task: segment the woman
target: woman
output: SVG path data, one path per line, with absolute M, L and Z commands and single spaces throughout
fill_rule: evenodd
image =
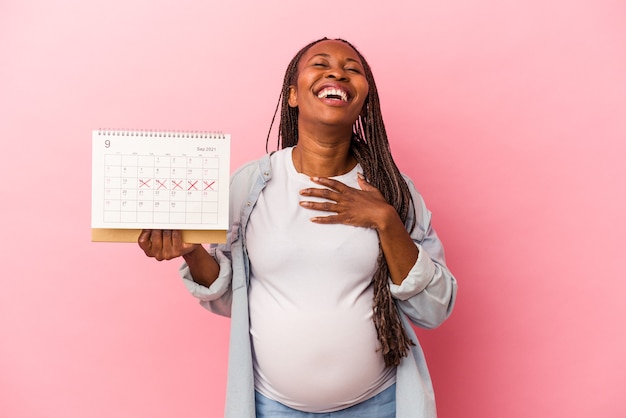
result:
M 230 227 L 227 243 L 206 249 L 199 245 L 182 243 L 180 231 L 143 230 L 138 243 L 147 255 L 160 260 L 184 257 L 181 274 L 192 294 L 210 311 L 231 317 L 231 328 L 226 417 L 436 417 L 435 401 L 425 360 L 409 321 L 426 328 L 436 327 L 450 315 L 456 294 L 457 283 L 445 265 L 443 248 L 430 223 L 430 213 L 409 178 L 402 176 L 391 157 L 373 76 L 363 56 L 348 41 L 322 39 L 307 45 L 294 57 L 287 70 L 280 100 L 279 150 L 239 169 L 231 178 Z

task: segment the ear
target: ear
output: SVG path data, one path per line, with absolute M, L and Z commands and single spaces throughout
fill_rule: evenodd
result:
M 295 87 L 296 86 L 291 85 L 290 87 L 289 85 L 289 92 L 288 103 L 290 107 L 294 108 L 298 106 L 297 97 L 297 91 Z

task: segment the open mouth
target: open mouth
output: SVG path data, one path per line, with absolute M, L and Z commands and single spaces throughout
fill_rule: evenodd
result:
M 321 90 L 317 95 L 318 98 L 321 98 L 339 100 L 345 102 L 349 102 L 349 96 L 347 92 L 343 90 L 331 87 L 326 87 Z

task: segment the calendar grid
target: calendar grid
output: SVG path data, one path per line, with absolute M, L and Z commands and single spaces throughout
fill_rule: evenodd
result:
M 141 155 L 105 154 L 104 177 L 104 197 L 103 218 L 106 223 L 131 223 L 216 224 L 218 220 L 219 187 L 219 157 L 189 157 L 182 155 L 159 156 Z

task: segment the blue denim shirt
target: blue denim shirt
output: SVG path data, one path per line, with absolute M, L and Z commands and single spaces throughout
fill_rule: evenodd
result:
M 231 318 L 231 325 L 225 418 L 255 418 L 254 382 L 249 324 L 248 300 L 249 260 L 246 250 L 245 233 L 247 224 L 257 199 L 272 175 L 269 154 L 260 159 L 246 164 L 232 175 L 230 186 L 230 227 L 225 244 L 211 246 L 210 251 L 220 265 L 220 273 L 216 281 L 208 288 L 194 282 L 185 263 L 181 266 L 180 273 L 188 289 L 208 311 Z M 457 291 L 457 282 L 445 265 L 443 247 L 430 223 L 431 215 L 410 179 L 405 177 L 413 197 L 416 225 L 410 235 L 420 251 L 418 259 L 410 272 L 401 285 L 390 284 L 391 293 L 399 310 L 403 325 L 408 335 L 416 344 L 409 355 L 403 358 L 396 371 L 396 416 L 400 418 L 436 418 L 434 394 L 424 355 L 411 324 L 426 328 L 434 328 L 441 324 L 451 314 Z M 412 210 L 406 225 L 413 223 Z

